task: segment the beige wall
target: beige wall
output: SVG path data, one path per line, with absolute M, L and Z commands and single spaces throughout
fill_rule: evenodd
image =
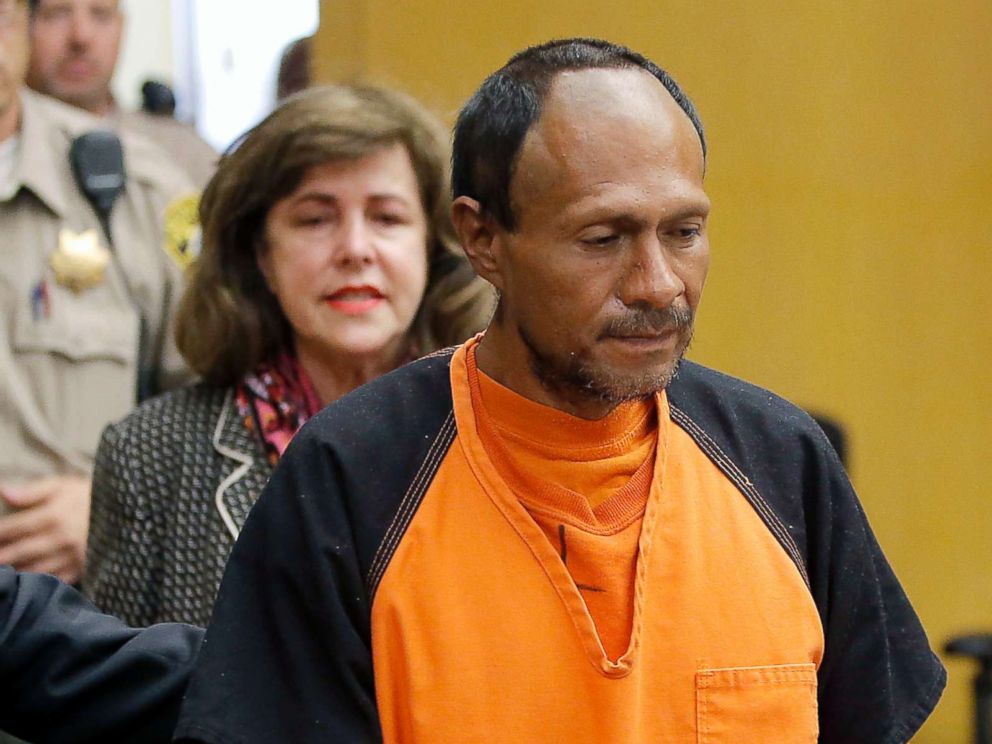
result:
M 992 491 L 982 476 L 992 457 L 992 20 L 989 0 L 934 2 L 755 3 L 573 2 L 562 0 L 484 2 L 340 0 L 324 3 L 316 69 L 324 81 L 356 75 L 402 86 L 450 118 L 482 79 L 515 50 L 553 36 L 596 35 L 631 45 L 667 67 L 693 96 L 707 126 L 711 150 L 707 187 L 715 205 L 711 225 L 713 263 L 692 357 L 765 386 L 805 406 L 820 408 L 847 422 L 853 445 L 852 475 L 883 546 L 937 645 L 961 629 L 992 628 Z M 964 742 L 967 736 L 970 666 L 954 660 L 948 694 L 916 742 Z
M 140 87 L 147 79 L 154 78 L 169 83 L 173 82 L 172 9 L 170 0 L 131 0 L 120 3 L 125 12 L 125 30 L 120 54 L 113 82 L 114 96 L 124 108 L 137 108 L 141 105 Z

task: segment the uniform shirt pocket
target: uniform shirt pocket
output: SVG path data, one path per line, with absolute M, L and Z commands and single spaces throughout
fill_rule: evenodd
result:
M 124 365 L 133 365 L 136 361 L 138 335 L 136 318 L 133 312 L 120 312 L 120 308 L 95 308 L 79 302 L 77 307 L 70 307 L 44 320 L 33 319 L 28 312 L 19 312 L 13 342 L 14 350 L 20 353 L 37 353 L 58 355 L 71 362 L 80 363 L 101 359 Z
M 697 744 L 763 744 L 769 742 L 780 744 L 815 744 L 818 736 L 817 681 L 815 664 L 810 663 L 798 664 L 699 670 L 696 675 Z
M 58 286 L 52 286 L 51 309 L 46 316 L 36 317 L 23 306 L 14 318 L 12 346 L 18 371 L 35 404 L 61 444 L 89 460 L 94 456 L 100 433 L 106 424 L 123 416 L 133 407 L 135 400 L 139 321 L 130 306 L 110 298 L 109 293 L 91 289 L 92 294 L 75 295 Z

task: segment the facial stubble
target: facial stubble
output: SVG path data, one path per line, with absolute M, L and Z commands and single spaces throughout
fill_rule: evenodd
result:
M 691 344 L 694 315 L 689 308 L 630 308 L 626 314 L 611 319 L 605 323 L 599 335 L 599 339 L 675 331 L 680 337 L 671 360 L 659 366 L 647 368 L 639 373 L 623 374 L 612 371 L 596 363 L 588 348 L 559 354 L 542 348 L 522 322 L 517 324 L 518 334 L 528 350 L 531 370 L 546 390 L 567 400 L 603 403 L 613 407 L 630 400 L 645 398 L 665 389 L 674 377 L 682 358 Z

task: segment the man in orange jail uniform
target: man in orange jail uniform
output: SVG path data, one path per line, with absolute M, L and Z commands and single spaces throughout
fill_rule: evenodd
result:
M 705 139 L 694 106 L 668 74 L 635 52 L 596 40 L 565 40 L 527 49 L 486 80 L 462 111 L 455 131 L 452 214 L 460 239 L 476 270 L 500 292 L 499 306 L 486 334 L 398 370 L 354 392 L 313 419 L 294 441 L 248 520 L 231 559 L 176 735 L 205 742 L 549 742 L 603 744 L 714 742 L 905 742 L 939 699 L 946 675 L 876 542 L 845 473 L 821 430 L 799 409 L 767 392 L 683 359 L 708 268 Z

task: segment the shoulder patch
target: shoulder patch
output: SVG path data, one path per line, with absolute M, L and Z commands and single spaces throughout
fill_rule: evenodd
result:
M 199 193 L 184 196 L 174 200 L 167 206 L 164 215 L 164 247 L 169 256 L 184 271 L 197 257 L 200 251 L 200 228 L 198 220 Z

